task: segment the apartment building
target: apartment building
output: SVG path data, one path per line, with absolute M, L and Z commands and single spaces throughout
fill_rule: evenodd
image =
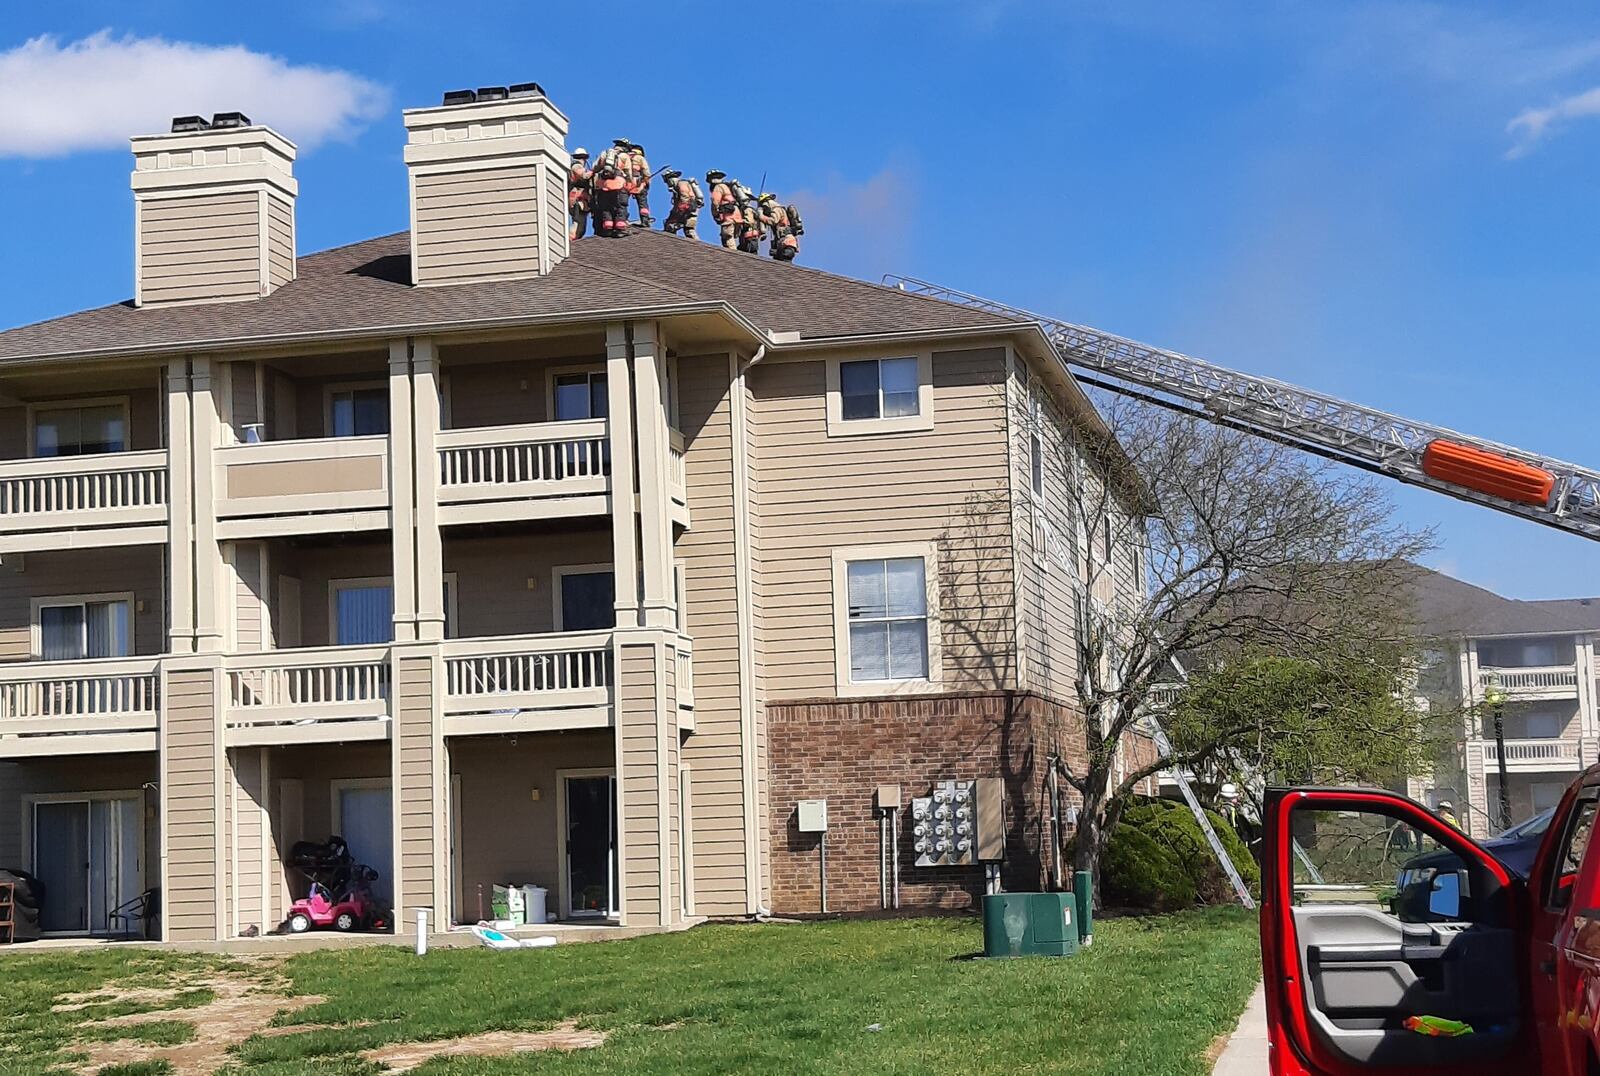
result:
M 1411 779 L 1411 794 L 1435 807 L 1441 799 L 1451 799 L 1462 823 L 1474 836 L 1485 837 L 1556 804 L 1576 774 L 1600 759 L 1600 711 L 1597 707 L 1596 647 L 1600 645 L 1600 601 L 1586 598 L 1539 601 L 1512 600 L 1433 571 L 1420 570 L 1414 587 L 1418 619 L 1434 644 L 1421 678 L 1419 691 L 1428 703 L 1461 715 L 1460 755 L 1455 773 Z M 1494 727 L 1495 699 L 1499 699 L 1510 815 L 1504 824 L 1500 818 L 1499 759 Z
M 882 859 L 874 787 L 897 782 L 908 799 L 942 780 L 1002 777 L 1007 791 L 1007 885 L 1034 889 L 1049 879 L 1062 821 L 1043 805 L 1048 756 L 1070 756 L 1076 596 L 1109 606 L 1143 593 L 1136 542 L 1081 557 L 1100 538 L 1069 517 L 1061 484 L 1098 480 L 1090 463 L 1060 464 L 1099 419 L 1034 325 L 659 233 L 567 242 L 565 116 L 540 92 L 404 113 L 408 230 L 299 258 L 293 143 L 248 120 L 133 139 L 134 298 L 0 334 L 0 860 L 43 879 L 47 931 L 105 933 L 118 905 L 157 889 L 165 939 L 223 940 L 274 928 L 306 884 L 285 862 L 294 843 L 339 834 L 373 868 L 404 932 L 423 908 L 438 922 L 479 920 L 495 883 L 541 883 L 560 917 L 645 926 L 819 907 L 819 838 L 796 827 L 798 800 L 827 798 L 830 907 L 877 908 Z M 983 885 L 979 866 L 916 868 L 907 825 L 899 844 L 902 906 L 966 906 Z M 1041 466 L 1035 440 L 1066 446 Z

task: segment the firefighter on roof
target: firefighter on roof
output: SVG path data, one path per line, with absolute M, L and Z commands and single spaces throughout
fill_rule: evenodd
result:
M 635 143 L 630 143 L 630 191 L 637 204 L 640 225 L 646 228 L 650 227 L 653 222 L 649 204 L 649 191 L 652 179 L 652 173 L 642 145 Z
M 601 154 L 594 167 L 592 185 L 596 234 L 607 237 L 622 237 L 628 228 L 629 190 L 632 168 L 632 156 L 629 139 L 618 138 Z
M 591 187 L 592 173 L 589 167 L 589 155 L 586 149 L 580 147 L 573 153 L 568 175 L 569 239 L 574 241 L 581 238 L 586 234 L 592 195 Z
M 708 170 L 705 177 L 710 190 L 710 197 L 713 219 L 719 225 L 721 243 L 725 248 L 732 249 L 738 247 L 743 220 L 733 183 L 727 180 L 724 172 L 718 169 Z
M 757 193 L 735 179 L 731 183 L 741 216 L 741 225 L 738 235 L 737 249 L 749 253 L 759 253 L 763 232 Z
M 775 194 L 769 192 L 759 195 L 760 222 L 770 230 L 770 240 L 769 251 L 772 258 L 782 261 L 792 261 L 798 255 L 798 236 L 803 234 L 803 226 L 795 207 L 780 204 Z
M 697 238 L 697 217 L 705 201 L 700 185 L 693 177 L 683 177 L 679 170 L 669 168 L 662 175 L 671 199 L 671 209 L 662 226 L 664 231 L 675 234 L 680 231 L 688 238 Z

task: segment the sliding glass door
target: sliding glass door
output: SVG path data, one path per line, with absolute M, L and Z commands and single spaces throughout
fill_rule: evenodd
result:
M 40 926 L 45 932 L 107 934 L 126 925 L 112 920 L 112 913 L 141 893 L 140 829 L 142 821 L 138 797 L 102 798 L 34 803 L 33 872 L 41 882 Z

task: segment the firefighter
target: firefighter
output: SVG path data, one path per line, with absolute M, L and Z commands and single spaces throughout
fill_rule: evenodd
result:
M 734 249 L 739 245 L 743 222 L 743 218 L 735 192 L 735 183 L 728 180 L 721 169 L 708 170 L 705 176 L 707 184 L 710 188 L 710 197 L 713 219 L 719 225 L 721 244 L 728 249 Z
M 749 253 L 759 253 L 761 239 L 763 234 L 758 200 L 755 192 L 736 180 L 731 181 L 741 215 L 742 226 L 738 234 L 737 250 Z
M 776 194 L 769 192 L 759 195 L 760 222 L 770 230 L 769 254 L 772 258 L 781 261 L 792 261 L 797 256 L 799 247 L 796 227 L 787 208 L 778 202 Z
M 705 200 L 699 184 L 693 177 L 684 178 L 679 170 L 669 169 L 662 174 L 672 201 L 669 216 L 663 221 L 663 231 L 675 234 L 681 230 L 685 236 L 692 239 L 696 238 L 697 218 Z
M 593 169 L 591 185 L 596 234 L 605 237 L 620 237 L 626 233 L 628 225 L 629 197 L 629 183 L 632 171 L 631 144 L 628 139 L 614 139 L 612 146 L 602 152 Z
M 569 238 L 574 241 L 583 238 L 586 233 L 591 208 L 592 190 L 592 173 L 589 167 L 589 155 L 586 149 L 580 147 L 573 152 L 568 175 L 569 227 Z
M 649 228 L 653 222 L 649 204 L 649 191 L 652 179 L 651 169 L 642 146 L 633 142 L 630 146 L 630 160 L 632 174 L 630 178 L 630 193 L 638 204 L 639 223 L 642 227 Z

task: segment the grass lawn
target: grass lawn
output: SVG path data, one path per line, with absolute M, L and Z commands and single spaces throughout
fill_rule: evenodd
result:
M 399 947 L 317 950 L 272 964 L 243 965 L 179 954 L 103 951 L 0 958 L 0 1073 L 48 1071 L 112 1032 L 93 1010 L 53 1013 L 56 998 L 114 980 L 192 991 L 219 977 L 259 976 L 259 989 L 327 999 L 277 1016 L 282 1032 L 241 1036 L 228 1058 L 230 1074 L 363 1074 L 383 1071 L 360 1053 L 395 1042 L 441 1040 L 493 1030 L 546 1029 L 568 1020 L 608 1035 L 602 1046 L 574 1051 L 432 1060 L 418 1072 L 603 1074 L 1052 1072 L 1120 1076 L 1130 1073 L 1205 1074 L 1207 1047 L 1233 1024 L 1259 972 L 1254 919 L 1235 909 L 1214 909 L 1158 918 L 1101 921 L 1093 948 L 1070 960 L 975 961 L 981 930 L 976 921 L 956 919 L 707 927 L 672 935 L 531 951 L 435 950 L 422 959 Z M 176 1007 L 204 1004 L 204 995 L 184 994 L 178 1003 L 148 1002 L 161 1027 L 140 1035 L 148 1050 L 184 1040 Z M 123 1072 L 155 1074 L 169 1070 L 158 1060 L 139 1059 Z M 125 1000 L 114 1011 L 139 1007 Z

